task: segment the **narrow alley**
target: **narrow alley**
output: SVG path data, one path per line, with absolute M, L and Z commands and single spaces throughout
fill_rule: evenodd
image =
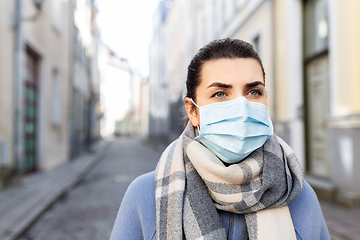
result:
M 144 173 L 154 170 L 157 162 L 163 149 L 162 145 L 139 138 L 127 138 L 123 137 L 112 140 L 109 145 L 103 159 L 92 169 L 78 185 L 69 192 L 63 196 L 27 231 L 19 238 L 22 240 L 39 240 L 88 239 L 109 239 L 114 221 L 122 198 L 129 183 L 138 176 Z
M 8 189 L 0 193 L 0 238 L 8 240 L 61 240 L 65 239 L 78 240 L 90 240 L 109 239 L 116 215 L 123 196 L 130 182 L 141 174 L 154 170 L 161 153 L 166 146 L 156 141 L 138 137 L 126 137 L 122 137 L 105 140 L 101 140 L 92 151 L 83 153 L 80 157 L 46 174 L 39 173 L 29 177 L 24 178 L 23 183 Z M 358 227 L 360 223 L 360 209 L 348 209 L 332 203 L 320 201 L 332 240 L 356 240 L 360 233 Z M 61 188 L 56 185 L 62 185 L 60 179 L 65 179 L 64 182 L 74 182 Z M 44 199 L 51 194 L 55 196 L 46 205 Z M 58 195 L 54 194 L 57 190 Z

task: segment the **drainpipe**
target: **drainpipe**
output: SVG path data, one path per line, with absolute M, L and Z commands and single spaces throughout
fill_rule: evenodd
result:
M 15 12 L 14 35 L 14 78 L 13 87 L 14 93 L 13 97 L 14 111 L 14 169 L 18 174 L 21 170 L 21 162 L 23 158 L 23 118 L 23 97 L 22 64 L 23 60 L 22 51 L 22 41 L 21 20 L 22 4 L 22 0 L 16 0 Z

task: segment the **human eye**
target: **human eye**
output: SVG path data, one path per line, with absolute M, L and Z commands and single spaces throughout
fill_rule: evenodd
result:
M 221 99 L 226 97 L 226 93 L 223 91 L 217 91 L 210 97 L 215 98 Z
M 263 95 L 263 91 L 259 89 L 255 88 L 256 89 L 252 89 L 248 92 L 247 96 L 248 95 L 251 97 L 257 97 Z

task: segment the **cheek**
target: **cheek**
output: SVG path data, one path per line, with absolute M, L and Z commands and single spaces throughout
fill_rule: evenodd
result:
M 267 106 L 267 97 L 265 96 L 261 96 L 263 97 L 253 100 L 249 100 L 251 101 L 263 104 L 266 106 Z
M 263 103 L 266 107 L 267 105 L 267 98 L 265 97 L 263 101 Z

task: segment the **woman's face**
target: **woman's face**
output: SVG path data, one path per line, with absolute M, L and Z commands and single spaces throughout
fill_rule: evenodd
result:
M 199 107 L 213 103 L 232 100 L 244 96 L 250 101 L 261 103 L 267 106 L 267 100 L 265 92 L 265 88 L 262 70 L 260 63 L 256 60 L 251 58 L 238 58 L 234 59 L 221 59 L 208 61 L 203 64 L 200 78 L 201 82 L 196 91 L 196 103 Z M 189 98 L 185 98 L 185 107 L 189 118 L 193 126 L 198 126 L 200 123 L 200 118 L 199 109 L 193 106 L 193 105 Z

